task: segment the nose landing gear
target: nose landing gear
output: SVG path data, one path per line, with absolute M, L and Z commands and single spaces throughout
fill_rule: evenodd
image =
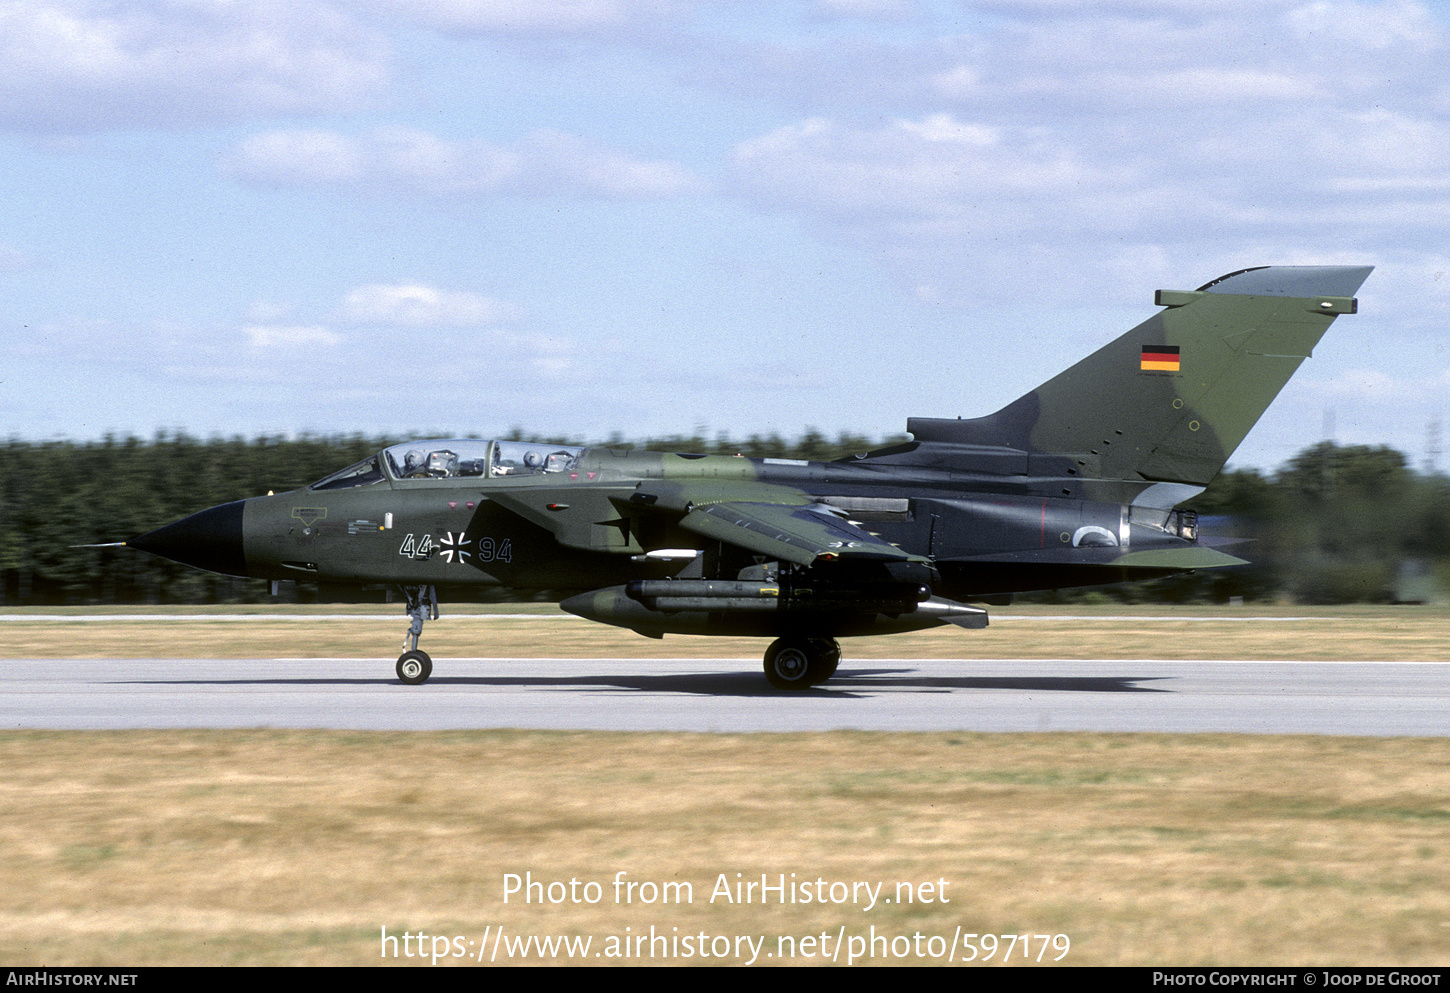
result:
M 410 619 L 409 631 L 404 640 L 404 651 L 397 661 L 396 672 L 401 682 L 408 685 L 419 685 L 427 681 L 432 671 L 432 661 L 429 655 L 417 648 L 426 618 L 435 620 L 439 617 L 436 588 L 432 586 L 402 588 L 406 603 L 406 611 Z

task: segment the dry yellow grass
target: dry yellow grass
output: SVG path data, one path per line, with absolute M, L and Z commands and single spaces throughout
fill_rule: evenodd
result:
M 569 934 L 592 939 L 587 962 L 625 933 L 764 937 L 763 962 L 783 935 L 877 935 L 1068 934 L 1067 964 L 1443 964 L 1450 939 L 1450 891 L 1444 869 L 1450 842 L 1450 741 L 1238 736 L 890 734 L 691 735 L 533 732 L 383 733 L 257 731 L 22 733 L 0 735 L 0 960 L 36 964 L 374 964 L 382 961 L 381 929 L 480 942 L 501 925 L 509 936 Z M 947 903 L 861 907 L 709 903 L 718 876 L 789 879 L 895 884 L 946 881 Z M 529 872 L 544 881 L 603 883 L 598 905 L 503 903 L 504 874 Z M 629 880 L 692 883 L 691 904 L 616 906 L 611 881 L 621 869 Z
M 1434 607 L 1278 608 L 1170 607 L 1011 607 L 993 611 L 994 621 L 986 630 L 965 631 L 949 626 L 911 634 L 843 640 L 846 658 L 1100 658 L 1433 661 L 1450 660 L 1450 615 Z M 0 658 L 111 657 L 383 657 L 400 652 L 407 621 L 400 608 L 292 608 L 280 617 L 232 609 L 230 617 L 216 618 L 217 608 L 193 610 L 162 608 L 170 616 L 151 619 L 132 608 L 124 621 L 63 622 L 40 610 L 6 623 Z M 554 616 L 488 617 L 500 608 L 446 608 L 443 618 L 426 626 L 422 646 L 434 657 L 749 657 L 762 655 L 766 639 L 673 636 L 660 640 L 643 638 L 627 630 L 582 621 L 552 609 Z

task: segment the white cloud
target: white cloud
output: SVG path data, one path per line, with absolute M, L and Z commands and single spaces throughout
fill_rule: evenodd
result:
M 815 6 L 818 16 L 895 20 L 907 18 L 919 12 L 920 8 L 916 0 L 816 0 Z
M 268 132 L 248 138 L 227 161 L 233 171 L 256 178 L 266 177 L 267 181 L 277 185 L 355 183 L 363 177 L 364 169 L 360 154 L 351 141 L 338 133 L 326 131 L 293 130 L 285 132 Z
M 1106 88 L 1122 95 L 1136 105 L 1153 104 L 1160 106 L 1167 104 L 1193 105 L 1210 114 L 1216 104 L 1242 104 L 1247 101 L 1294 102 L 1323 97 L 1327 94 L 1314 74 L 1226 67 L 1178 67 L 1156 72 L 1111 74 L 1102 80 Z
M 341 310 L 341 318 L 362 323 L 417 327 L 460 327 L 492 324 L 522 316 L 522 309 L 516 306 L 473 293 L 441 290 L 423 284 L 372 284 L 356 288 L 346 295 Z
M 977 0 L 982 8 L 1027 19 L 1048 16 L 1058 18 L 1065 14 L 1081 17 L 1096 16 L 1153 17 L 1165 18 L 1221 15 L 1231 13 L 1239 17 L 1245 10 L 1261 10 L 1273 0 L 1265 0 Z
M 313 347 L 331 348 L 341 344 L 344 340 L 341 334 L 320 326 L 266 325 L 251 325 L 243 328 L 242 332 L 252 349 L 260 351 L 272 350 L 305 351 Z
M 1285 15 L 1285 20 L 1300 38 L 1315 38 L 1332 40 L 1341 45 L 1372 49 L 1423 50 L 1443 47 L 1445 30 L 1424 4 L 1410 0 L 1387 0 L 1377 3 L 1365 3 L 1352 0 L 1316 0 L 1293 8 Z
M 672 162 L 639 160 L 618 152 L 597 146 L 585 140 L 563 132 L 545 129 L 533 132 L 518 148 L 528 170 L 535 173 L 531 185 L 539 192 L 548 192 L 554 187 L 579 190 L 622 199 L 681 195 L 704 192 L 705 182 Z
M 1001 211 L 1008 200 L 1019 202 L 1010 212 L 1012 224 L 1022 224 L 1022 199 L 1032 200 L 1034 212 L 1058 198 L 1096 190 L 1115 179 L 1126 179 L 1121 168 L 1108 163 L 1093 165 L 1081 161 L 1069 146 L 1036 129 L 1008 128 L 961 121 L 943 113 L 916 120 L 899 120 L 880 127 L 861 128 L 826 119 L 810 119 L 740 144 L 735 150 L 735 175 L 745 187 L 774 201 L 843 217 L 870 216 L 885 223 L 922 220 L 991 227 L 1009 220 Z
M 394 127 L 353 137 L 332 131 L 304 130 L 271 131 L 249 137 L 224 157 L 222 166 L 228 173 L 252 183 L 282 186 L 301 185 L 351 187 L 373 193 L 405 192 L 434 196 L 503 194 L 585 196 L 625 199 L 666 197 L 701 192 L 706 184 L 681 166 L 670 162 L 641 160 L 557 131 L 539 130 L 510 146 L 479 140 L 451 141 L 418 129 Z
M 367 7 L 391 19 L 452 33 L 539 34 L 581 34 L 606 32 L 633 25 L 655 23 L 685 5 L 676 0 L 364 0 Z
M 980 148 L 998 145 L 1002 136 L 997 128 L 960 122 L 954 119 L 949 113 L 931 114 L 919 122 L 904 120 L 895 123 L 906 134 L 931 142 L 943 142 Z
M 39 132 L 80 132 L 124 128 L 165 128 L 222 122 L 270 113 L 314 113 L 358 108 L 387 84 L 391 71 L 390 47 L 380 37 L 362 29 L 325 3 L 275 0 L 119 0 L 110 4 L 87 0 L 15 0 L 0 7 L 0 127 Z
M 789 65 L 776 79 L 814 97 L 832 91 L 858 99 L 855 107 L 815 99 L 810 113 L 736 144 L 729 178 L 746 202 L 796 217 L 821 239 L 851 243 L 889 264 L 905 287 L 931 300 L 1074 297 L 1084 288 L 1129 285 L 1121 276 L 1180 260 L 1173 269 L 1328 260 L 1347 253 L 1359 263 L 1439 252 L 1439 234 L 1450 221 L 1450 88 L 1444 81 L 1447 31 L 1423 3 L 1400 0 L 1372 3 L 1269 0 L 1257 5 L 1195 2 L 1058 3 L 1054 0 L 999 0 L 964 33 L 907 44 L 860 45 L 849 67 L 824 46 L 758 59 L 759 66 Z

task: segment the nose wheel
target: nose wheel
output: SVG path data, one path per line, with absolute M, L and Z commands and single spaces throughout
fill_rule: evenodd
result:
M 839 645 L 834 639 L 782 638 L 772 643 L 764 658 L 764 673 L 771 686 L 780 690 L 802 690 L 825 682 L 836 672 L 841 653 Z
M 432 673 L 432 662 L 430 656 L 419 650 L 412 650 L 404 653 L 398 660 L 396 670 L 398 677 L 405 685 L 418 685 L 424 683 Z
M 437 602 L 436 587 L 403 587 L 406 604 L 406 611 L 410 619 L 409 631 L 404 640 L 404 651 L 397 661 L 396 672 L 401 682 L 408 685 L 419 685 L 427 681 L 432 671 L 432 661 L 429 655 L 417 648 L 426 618 L 436 620 L 439 616 Z

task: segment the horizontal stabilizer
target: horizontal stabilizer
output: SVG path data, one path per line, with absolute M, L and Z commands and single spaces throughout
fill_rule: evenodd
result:
M 1118 548 L 1076 548 L 1066 547 L 990 553 L 979 555 L 954 557 L 949 561 L 957 563 L 1048 566 L 1062 565 L 1153 570 L 1195 570 L 1246 565 L 1247 561 L 1210 548 L 1194 545 L 1124 552 Z

